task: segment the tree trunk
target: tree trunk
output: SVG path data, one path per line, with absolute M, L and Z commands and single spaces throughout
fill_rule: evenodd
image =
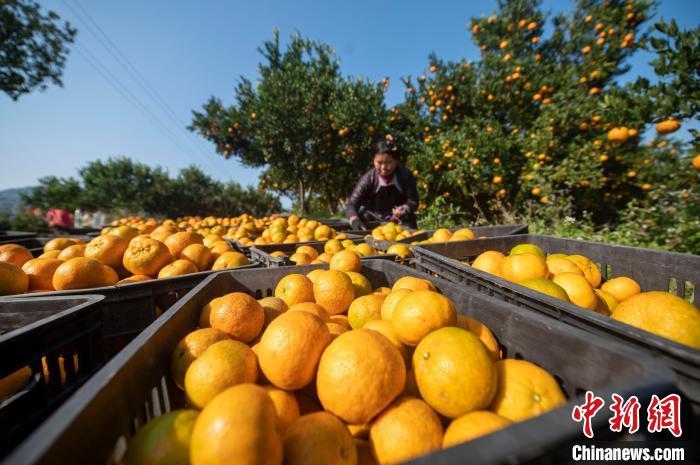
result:
M 298 181 L 298 188 L 299 206 L 301 210 L 301 215 L 304 216 L 306 215 L 306 205 L 304 192 L 305 190 L 304 186 L 304 182 L 301 178 Z

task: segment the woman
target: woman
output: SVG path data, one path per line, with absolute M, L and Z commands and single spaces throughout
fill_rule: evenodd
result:
M 373 167 L 360 178 L 347 203 L 346 214 L 353 229 L 365 229 L 386 221 L 392 221 L 416 228 L 416 219 L 415 214 L 418 204 L 418 197 L 416 181 L 411 171 L 399 164 L 399 154 L 395 146 L 387 141 L 380 141 L 374 146 Z

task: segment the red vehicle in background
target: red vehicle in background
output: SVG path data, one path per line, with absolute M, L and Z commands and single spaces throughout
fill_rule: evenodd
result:
M 57 209 L 48 209 L 45 216 L 45 219 L 49 227 L 54 227 L 64 229 L 74 229 L 74 221 L 73 214 L 67 210 Z

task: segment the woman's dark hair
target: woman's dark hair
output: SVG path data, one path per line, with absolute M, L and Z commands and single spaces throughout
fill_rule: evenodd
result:
M 401 154 L 396 145 L 391 141 L 384 139 L 375 143 L 374 146 L 373 157 L 378 154 L 385 154 L 389 155 L 396 160 L 401 160 Z

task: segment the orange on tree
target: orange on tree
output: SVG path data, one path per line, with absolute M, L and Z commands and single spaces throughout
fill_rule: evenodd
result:
M 681 123 L 676 120 L 670 119 L 663 121 L 656 124 L 656 129 L 657 133 L 663 135 L 675 132 L 681 127 Z
M 496 370 L 492 357 L 486 347 L 477 336 L 466 330 L 456 327 L 445 327 L 429 334 L 417 345 L 413 355 L 413 368 L 416 381 L 422 398 L 439 413 L 450 418 L 455 418 L 471 411 L 486 409 L 494 396 L 498 384 Z
M 395 401 L 372 422 L 369 435 L 371 449 L 379 464 L 394 464 L 403 462 L 442 448 L 443 436 L 443 429 L 440 419 L 433 409 L 423 400 L 413 397 L 403 396 Z
M 317 395 L 324 409 L 332 413 L 351 424 L 363 424 L 368 422 L 390 404 L 404 389 L 406 373 L 404 361 L 398 349 L 384 336 L 374 331 L 358 329 L 341 334 L 324 351 L 319 363 L 316 378 Z
M 243 383 L 255 383 L 258 376 L 258 368 L 255 353 L 245 344 L 239 341 L 228 339 L 212 343 L 206 350 L 190 364 L 185 373 L 184 384 L 189 404 L 201 409 L 219 394 L 228 388 Z
M 331 341 L 329 331 L 325 323 L 316 316 L 307 312 L 299 312 L 285 312 L 272 321 L 262 335 L 257 351 L 260 368 L 270 382 L 281 389 L 290 390 L 300 389 L 310 383 L 313 379 L 322 353 Z

